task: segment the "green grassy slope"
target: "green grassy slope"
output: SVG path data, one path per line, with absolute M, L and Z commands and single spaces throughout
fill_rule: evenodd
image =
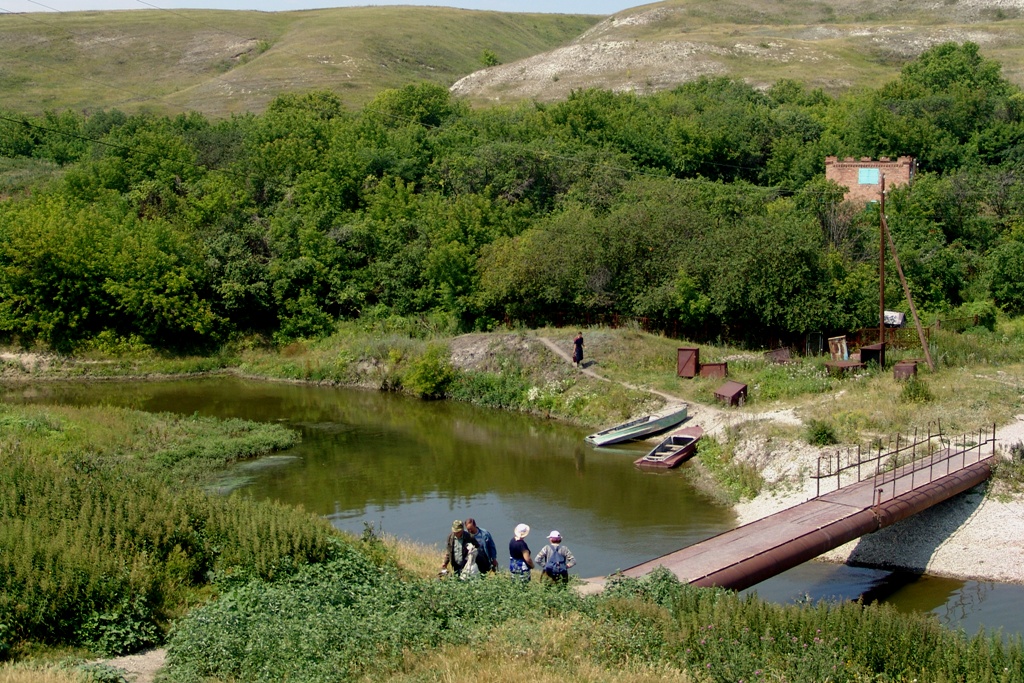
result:
M 601 19 L 593 16 L 495 13 L 431 7 L 360 7 L 276 13 L 241 11 L 175 10 L 18 14 L 0 14 L 0 89 L 3 108 L 33 114 L 46 110 L 118 108 L 130 112 L 142 108 L 168 113 L 191 109 L 217 116 L 246 111 L 261 111 L 277 94 L 326 88 L 339 92 L 346 102 L 357 108 L 383 89 L 423 80 L 447 85 L 479 68 L 482 50 L 492 50 L 504 63 L 542 52 L 573 39 Z
M 576 88 L 593 87 L 646 92 L 669 88 L 704 74 L 728 75 L 761 87 L 789 77 L 836 94 L 851 88 L 877 87 L 895 76 L 903 65 L 934 44 L 947 41 L 979 43 L 985 56 L 1002 63 L 1005 78 L 1024 86 L 1024 0 L 667 0 L 623 11 L 612 17 L 485 12 L 433 7 L 362 7 L 275 13 L 198 10 L 0 14 L 0 106 L 33 115 L 47 109 L 147 108 L 164 114 L 193 109 L 215 116 L 262 110 L 277 94 L 327 88 L 356 109 L 381 90 L 424 80 L 448 86 L 481 68 L 481 52 L 492 50 L 504 65 L 476 74 L 457 94 L 480 104 L 518 99 L 559 100 Z

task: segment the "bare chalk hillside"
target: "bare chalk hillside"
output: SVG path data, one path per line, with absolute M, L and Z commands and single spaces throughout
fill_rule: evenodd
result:
M 933 45 L 949 41 L 978 43 L 985 55 L 1002 63 L 1006 78 L 1024 85 L 1024 0 L 902 0 L 898 3 L 866 2 L 824 2 L 787 4 L 769 1 L 710 2 L 673 0 L 627 10 L 607 18 L 566 46 L 472 73 L 451 86 L 452 93 L 477 101 L 561 100 L 577 89 L 594 88 L 643 93 L 668 89 L 703 76 L 727 76 L 742 79 L 756 87 L 767 87 L 783 77 L 799 80 L 833 93 L 857 86 L 874 87 L 894 77 L 905 63 Z

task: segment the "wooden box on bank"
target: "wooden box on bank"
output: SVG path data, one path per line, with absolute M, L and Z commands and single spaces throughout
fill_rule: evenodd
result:
M 745 384 L 733 381 L 728 381 L 714 392 L 715 398 L 731 406 L 740 406 L 745 403 L 747 396 L 747 385 Z
M 898 381 L 909 379 L 917 374 L 917 361 L 909 361 L 906 360 L 897 362 L 894 366 L 894 379 Z
M 864 363 L 873 362 L 877 362 L 880 368 L 885 368 L 885 343 L 879 343 L 862 346 L 860 350 L 860 361 Z
M 720 378 L 728 377 L 727 362 L 717 362 L 715 363 L 701 363 L 699 372 L 701 377 Z

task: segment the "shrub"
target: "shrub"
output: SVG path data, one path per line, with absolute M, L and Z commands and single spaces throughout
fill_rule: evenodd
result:
M 126 653 L 161 642 L 166 625 L 214 579 L 226 583 L 260 577 L 269 580 L 289 576 L 305 563 L 327 561 L 336 555 L 339 538 L 327 522 L 290 507 L 238 498 L 211 497 L 192 487 L 181 487 L 182 463 L 210 459 L 221 465 L 232 458 L 255 455 L 281 444 L 273 434 L 249 422 L 141 414 L 134 411 L 0 406 L 0 657 L 12 656 L 11 650 L 26 642 L 84 646 L 106 654 Z M 217 471 L 206 464 L 201 472 Z
M 480 61 L 483 66 L 487 68 L 499 65 L 501 63 L 496 54 L 496 53 L 488 49 L 484 49 L 481 54 Z
M 94 611 L 85 620 L 78 634 L 77 641 L 94 651 L 107 656 L 117 656 L 141 650 L 156 645 L 161 639 L 161 633 L 153 619 L 153 611 L 139 595 L 124 595 L 120 601 L 102 613 Z
M 1024 489 L 1024 443 L 1018 442 L 1009 446 L 1009 458 L 997 460 L 993 469 L 993 477 L 1008 486 L 1011 492 L 1019 492 Z
M 571 591 L 548 590 L 538 582 L 525 586 L 505 575 L 489 575 L 472 582 L 432 579 L 403 581 L 392 567 L 373 564 L 361 547 L 352 546 L 326 565 L 304 567 L 295 576 L 276 583 L 253 581 L 229 591 L 217 601 L 201 607 L 177 623 L 167 646 L 171 680 L 229 679 L 256 681 L 321 681 L 358 680 L 368 676 L 381 677 L 398 670 L 409 657 L 440 646 L 485 639 L 489 629 L 530 614 L 556 614 L 579 608 L 582 599 Z
M 7 624 L 0 622 L 0 662 L 4 661 L 9 658 L 12 647 L 12 644 L 10 640 L 11 633 Z
M 911 375 L 905 382 L 901 391 L 900 398 L 902 402 L 909 403 L 926 403 L 932 401 L 934 397 L 926 382 L 915 375 Z
M 836 445 L 839 441 L 835 428 L 832 424 L 822 420 L 812 419 L 807 422 L 805 432 L 805 438 L 810 445 L 821 446 Z
M 456 376 L 456 372 L 449 359 L 449 353 L 446 347 L 439 345 L 430 345 L 424 354 L 410 363 L 410 368 L 402 378 L 402 384 L 405 388 L 421 398 L 440 398 L 444 396 Z
M 749 463 L 735 461 L 733 448 L 728 442 L 724 443 L 706 435 L 699 444 L 697 458 L 716 481 L 728 502 L 736 502 L 745 498 L 752 498 L 757 495 L 764 483 L 763 478 L 756 468 Z
M 515 363 L 507 362 L 499 372 L 466 372 L 458 374 L 450 386 L 449 395 L 454 399 L 494 408 L 518 410 L 528 405 L 531 385 L 529 375 Z

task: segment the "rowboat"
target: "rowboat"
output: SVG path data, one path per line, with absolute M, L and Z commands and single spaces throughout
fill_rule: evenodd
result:
M 692 426 L 675 431 L 644 456 L 634 461 L 635 465 L 643 467 L 672 468 L 676 467 L 693 456 L 696 451 L 697 444 L 704 432 L 700 426 Z
M 687 417 L 687 404 L 673 404 L 658 412 L 643 416 L 587 436 L 584 441 L 595 446 L 604 446 L 636 439 L 641 439 L 666 430 L 680 423 Z

